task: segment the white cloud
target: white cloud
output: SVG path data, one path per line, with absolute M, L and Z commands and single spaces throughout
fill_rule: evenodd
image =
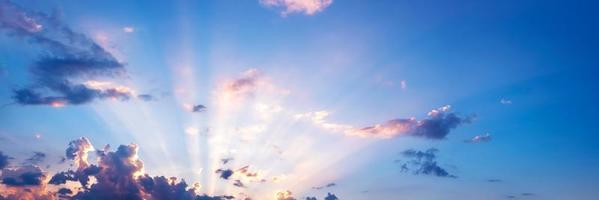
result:
M 127 26 L 122 28 L 123 32 L 127 33 L 131 33 L 135 32 L 135 28 L 133 27 Z
M 275 7 L 285 9 L 281 13 L 282 16 L 286 16 L 293 13 L 302 13 L 308 15 L 313 15 L 324 10 L 324 9 L 332 4 L 333 0 L 260 0 L 261 4 L 268 7 Z

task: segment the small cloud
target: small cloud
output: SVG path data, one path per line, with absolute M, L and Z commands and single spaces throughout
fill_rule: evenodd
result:
M 292 192 L 288 190 L 284 191 L 281 191 L 277 192 L 275 196 L 276 200 L 297 200 L 292 196 Z
M 487 179 L 486 182 L 493 183 L 503 182 L 503 180 L 499 179 Z
M 483 135 L 477 135 L 473 137 L 470 139 L 464 141 L 464 142 L 469 143 L 477 143 L 488 142 L 492 140 L 492 136 L 488 133 L 487 133 Z
M 313 187 L 313 189 L 318 190 L 325 188 L 333 187 L 336 186 L 336 183 L 331 183 L 321 186 Z
M 220 177 L 226 180 L 228 180 L 230 176 L 231 177 L 234 173 L 234 171 L 230 169 L 218 169 L 214 172 L 221 175 L 220 176 Z
M 157 99 L 152 95 L 148 94 L 141 94 L 137 96 L 137 98 L 142 100 L 145 101 L 153 101 Z
M 131 33 L 135 32 L 135 28 L 130 26 L 127 26 L 122 28 L 123 32 L 127 33 Z
M 508 99 L 502 98 L 499 102 L 504 105 L 507 105 L 512 104 L 512 101 Z
M 402 80 L 401 79 L 400 84 L 402 90 L 406 90 L 407 88 L 407 81 L 406 80 Z
M 302 13 L 306 15 L 313 15 L 317 13 L 322 11 L 333 3 L 333 0 L 260 0 L 260 4 L 267 7 L 281 8 L 283 9 L 280 14 L 285 17 L 286 16 L 293 13 Z
M 193 105 L 192 112 L 202 112 L 206 110 L 206 106 L 199 104 L 194 106 Z
M 186 134 L 192 136 L 197 135 L 201 132 L 200 131 L 198 128 L 192 127 L 187 127 L 185 130 L 185 132 Z
M 27 165 L 38 165 L 43 162 L 46 157 L 46 154 L 42 152 L 34 152 L 34 154 L 29 158 L 25 160 L 24 164 Z
M 10 159 L 14 159 L 13 158 L 6 155 L 1 151 L 0 152 L 0 170 L 1 170 L 8 166 L 9 162 Z
M 438 165 L 436 160 L 437 156 L 438 150 L 434 148 L 431 148 L 424 151 L 410 149 L 402 152 L 402 156 L 413 159 L 406 163 L 402 164 L 402 172 L 406 172 L 412 170 L 413 174 L 419 175 L 417 174 L 431 175 L 441 177 L 457 178 L 457 176 L 453 175 L 448 172 L 443 168 Z

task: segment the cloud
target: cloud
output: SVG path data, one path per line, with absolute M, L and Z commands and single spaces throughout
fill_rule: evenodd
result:
M 119 62 L 113 55 L 91 39 L 85 35 L 74 31 L 65 24 L 59 21 L 57 17 L 35 12 L 30 12 L 7 0 L 0 0 L 0 29 L 13 36 L 27 40 L 42 47 L 45 53 L 32 64 L 30 71 L 34 80 L 32 85 L 14 90 L 12 98 L 17 103 L 23 105 L 49 105 L 57 107 L 68 105 L 75 105 L 89 103 L 96 99 L 108 99 L 128 100 L 131 96 L 130 91 L 123 91 L 121 87 L 115 87 L 99 89 L 92 87 L 81 82 L 83 80 L 87 80 L 125 77 L 126 71 L 123 63 Z
M 449 134 L 451 130 L 456 128 L 462 124 L 471 122 L 473 116 L 461 116 L 456 113 L 452 112 L 449 105 L 447 105 L 437 109 L 434 109 L 427 114 L 427 118 L 421 120 L 417 120 L 414 118 L 403 118 L 393 119 L 381 124 L 377 124 L 370 126 L 359 128 L 345 124 L 339 124 L 327 122 L 326 118 L 330 113 L 326 111 L 311 112 L 299 114 L 294 117 L 297 119 L 307 119 L 317 125 L 324 129 L 335 132 L 341 132 L 347 135 L 352 136 L 387 138 L 392 138 L 401 135 L 408 135 L 430 139 L 443 139 Z
M 68 147 L 65 152 L 66 156 L 67 159 L 74 160 L 77 165 L 79 169 L 85 168 L 89 166 L 89 163 L 87 162 L 88 152 L 93 151 L 94 149 L 91 143 L 88 139 L 84 137 L 81 137 L 77 139 L 70 142 L 69 143 Z
M 46 154 L 42 152 L 34 152 L 34 155 L 31 157 L 25 160 L 24 164 L 35 165 L 37 165 L 44 161 L 45 157 L 46 159 Z
M 2 180 L 2 184 L 9 186 L 17 187 L 26 186 L 38 186 L 42 184 L 42 180 L 45 178 L 45 174 L 42 171 L 38 166 L 29 165 L 19 167 L 3 169 L 0 178 Z
M 13 158 L 6 155 L 1 151 L 0 152 L 0 170 L 1 170 L 8 166 L 9 164 L 9 160 Z
M 464 142 L 469 143 L 477 143 L 488 142 L 492 140 L 492 136 L 488 133 L 487 133 L 483 135 L 477 135 L 473 137 L 470 139 L 464 141 Z
M 127 33 L 131 33 L 135 32 L 135 28 L 130 26 L 123 27 L 123 32 Z
M 339 198 L 335 195 L 331 193 L 327 193 L 327 196 L 325 196 L 324 200 L 339 200 Z M 306 197 L 306 200 L 317 200 L 317 198 L 315 197 Z
M 406 172 L 411 170 L 413 174 L 417 174 L 431 175 L 441 177 L 445 177 L 456 178 L 456 176 L 449 173 L 443 168 L 439 166 L 436 161 L 436 154 L 438 150 L 434 148 L 431 148 L 424 151 L 410 149 L 402 152 L 402 154 L 404 157 L 412 159 L 406 163 L 402 164 L 401 172 Z
M 276 193 L 276 197 L 275 195 L 276 200 L 297 200 L 292 196 L 292 192 L 288 190 L 284 191 L 281 191 Z
M 499 179 L 487 179 L 486 181 L 490 183 L 494 183 L 503 182 L 503 180 Z
M 507 105 L 512 104 L 512 101 L 508 99 L 502 98 L 500 101 L 501 104 Z
M 327 193 L 327 196 L 323 199 L 326 200 L 338 200 L 339 198 L 334 195 L 335 194 Z
M 198 105 L 194 105 L 192 109 L 192 112 L 202 112 L 206 110 L 206 106 L 199 104 Z
M 230 169 L 218 169 L 214 172 L 221 175 L 219 175 L 219 176 L 224 179 L 228 180 L 230 176 L 231 177 L 234 173 L 234 171 Z
M 327 188 L 331 187 L 336 186 L 336 183 L 330 183 L 322 186 L 312 187 L 313 189 L 318 190 L 325 188 Z
M 283 9 L 280 14 L 283 16 L 287 16 L 289 14 L 298 13 L 302 13 L 306 15 L 313 15 L 324 10 L 326 8 L 332 4 L 333 0 L 260 0 L 260 4 L 261 4 L 267 7 L 281 8 Z

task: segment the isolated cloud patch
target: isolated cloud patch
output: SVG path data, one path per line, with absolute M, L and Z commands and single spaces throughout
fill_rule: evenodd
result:
M 488 133 L 487 133 L 483 135 L 477 135 L 473 137 L 470 139 L 463 141 L 466 143 L 477 143 L 488 142 L 492 140 L 492 136 Z
M 438 153 L 438 150 L 434 148 L 431 148 L 424 151 L 410 149 L 402 152 L 402 156 L 411 159 L 411 160 L 401 165 L 402 168 L 401 171 L 404 172 L 412 171 L 413 174 L 420 174 L 436 176 L 441 177 L 445 177 L 456 178 L 456 176 L 451 174 L 437 164 L 436 158 L 437 158 L 436 154 Z
M 60 106 L 70 104 L 74 105 L 88 103 L 96 99 L 105 99 L 128 100 L 134 95 L 128 90 L 123 90 L 123 87 L 94 88 L 82 82 L 98 79 L 108 79 L 125 77 L 126 71 L 123 63 L 119 62 L 114 56 L 84 34 L 77 33 L 62 22 L 57 17 L 35 12 L 28 11 L 17 5 L 7 0 L 0 0 L 0 30 L 5 31 L 8 35 L 26 40 L 43 48 L 44 54 L 35 60 L 30 69 L 34 81 L 31 86 L 21 88 L 13 90 L 13 100 L 17 103 L 23 105 L 45 105 Z
M 351 125 L 334 123 L 326 121 L 326 117 L 330 114 L 326 111 L 323 111 L 304 113 L 296 115 L 296 119 L 306 119 L 326 130 L 343 133 L 350 136 L 372 137 L 383 138 L 392 138 L 401 135 L 408 135 L 430 139 L 444 139 L 450 132 L 452 130 L 465 123 L 470 123 L 472 119 L 472 116 L 460 116 L 459 114 L 452 112 L 450 106 L 447 105 L 429 112 L 428 111 L 426 119 L 418 120 L 415 118 L 403 118 L 393 119 L 381 124 L 377 124 L 370 126 L 359 128 L 357 128 Z
M 322 11 L 333 3 L 333 0 L 260 0 L 260 4 L 265 5 L 263 6 L 282 9 L 280 15 L 285 16 L 295 13 L 299 13 L 307 15 L 313 15 L 317 13 Z

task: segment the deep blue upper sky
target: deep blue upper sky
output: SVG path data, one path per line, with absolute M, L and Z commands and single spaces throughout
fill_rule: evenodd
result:
M 11 2 L 0 0 L 0 104 L 0 152 L 13 157 L 10 167 L 16 167 L 34 151 L 45 152 L 49 174 L 66 166 L 55 165 L 69 142 L 84 135 L 99 149 L 106 145 L 138 143 L 145 172 L 155 175 L 176 176 L 202 185 L 202 193 L 213 195 L 245 193 L 258 199 L 274 196 L 275 191 L 291 190 L 296 198 L 325 195 L 331 191 L 341 199 L 596 199 L 599 193 L 594 187 L 599 179 L 599 128 L 594 126 L 599 108 L 599 38 L 599 3 L 594 1 L 462 0 L 455 1 L 353 0 L 305 0 L 324 3 L 320 7 L 306 6 L 293 0 L 197 1 L 56 1 L 25 0 Z M 234 158 L 230 168 L 238 168 L 248 165 L 269 181 L 264 184 L 243 179 L 246 188 L 235 187 L 214 172 L 223 167 L 220 158 Z M 422 172 L 423 163 L 415 164 L 406 150 L 424 151 L 436 147 L 433 173 Z M 83 94 L 59 89 L 80 85 L 93 97 L 79 103 Z M 53 98 L 18 99 L 24 90 L 37 92 Z M 55 40 L 67 46 L 66 50 L 44 42 L 40 38 Z M 193 113 L 191 107 L 200 104 L 207 107 L 205 111 Z M 65 26 L 81 37 L 62 35 Z M 120 70 L 121 75 L 105 75 L 112 69 Z M 65 64 L 64 58 L 72 58 L 77 64 Z M 20 12 L 29 14 L 32 21 L 24 20 Z M 445 115 L 439 116 L 429 113 L 433 108 Z M 336 186 L 313 189 L 330 182 Z M 434 123 L 432 128 L 421 125 L 427 122 Z M 148 102 L 139 95 L 152 96 Z M 444 105 L 451 105 L 451 110 L 443 111 Z M 436 174 L 439 168 L 449 174 Z M 454 113 L 460 122 L 451 121 Z

